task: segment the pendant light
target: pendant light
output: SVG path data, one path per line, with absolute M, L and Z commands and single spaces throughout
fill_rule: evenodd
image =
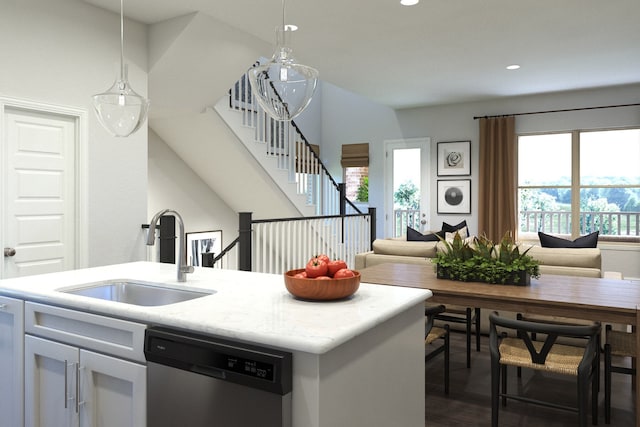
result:
M 149 105 L 149 100 L 138 94 L 132 89 L 128 79 L 128 69 L 124 62 L 124 23 L 123 0 L 120 1 L 120 72 L 112 87 L 105 92 L 93 96 L 93 105 L 97 116 L 100 122 L 113 136 L 120 137 L 127 137 L 139 129 L 144 122 L 147 116 Z
M 280 121 L 290 121 L 301 113 L 309 104 L 317 87 L 318 71 L 311 67 L 297 63 L 292 54 L 292 50 L 289 45 L 292 28 L 285 24 L 285 0 L 282 0 L 282 26 L 276 28 L 276 49 L 270 61 L 262 65 L 250 69 L 248 73 L 252 90 L 261 107 L 274 119 Z

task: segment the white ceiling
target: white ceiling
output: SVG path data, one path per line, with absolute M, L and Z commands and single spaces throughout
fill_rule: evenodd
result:
M 397 108 L 463 102 L 501 97 L 636 83 L 640 82 L 640 0 L 421 0 L 417 6 L 402 7 L 397 0 L 286 0 L 287 22 L 300 26 L 293 39 L 294 53 L 299 62 L 318 68 L 321 79 L 382 104 Z M 275 40 L 274 29 L 282 21 L 282 1 L 276 0 L 125 0 L 126 17 L 148 24 L 199 11 L 271 43 Z M 83 0 L 90 3 L 119 13 L 119 0 Z M 514 63 L 522 65 L 522 69 L 508 72 L 504 67 Z

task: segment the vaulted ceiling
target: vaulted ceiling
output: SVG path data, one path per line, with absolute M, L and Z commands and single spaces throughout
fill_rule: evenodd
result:
M 401 108 L 471 101 L 501 97 L 627 84 L 640 82 L 640 0 L 538 0 L 534 1 L 492 0 L 421 0 L 416 6 L 402 7 L 398 0 L 288 0 L 286 6 L 287 23 L 299 25 L 293 41 L 294 52 L 299 61 L 318 69 L 323 80 L 393 108 Z M 274 45 L 274 27 L 282 22 L 282 1 L 276 0 L 125 0 L 125 13 L 128 18 L 149 24 L 196 12 L 201 12 L 264 41 L 266 46 Z M 100 7 L 119 12 L 119 0 L 83 0 Z M 508 72 L 504 67 L 519 63 L 520 69 Z M 268 57 L 271 51 L 260 52 Z

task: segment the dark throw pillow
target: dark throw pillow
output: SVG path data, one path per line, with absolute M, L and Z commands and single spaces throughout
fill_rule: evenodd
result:
M 410 227 L 407 227 L 407 241 L 439 241 L 438 236 L 443 232 L 431 233 L 424 235 L 418 231 Z
M 463 221 L 456 225 L 451 225 L 445 222 L 443 222 L 442 227 L 442 232 L 445 233 L 449 232 L 450 233 L 454 233 L 458 230 L 461 230 L 462 228 L 467 227 L 467 225 L 466 220 L 463 220 Z M 469 233 L 467 232 L 468 236 L 460 236 L 464 238 L 468 237 Z
M 538 234 L 540 241 L 542 247 L 555 248 L 596 248 L 597 246 L 599 231 L 597 231 L 580 237 L 572 241 L 557 237 L 540 232 Z

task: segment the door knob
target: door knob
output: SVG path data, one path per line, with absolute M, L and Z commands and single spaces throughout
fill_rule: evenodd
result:
M 427 221 L 423 219 L 423 220 L 420 221 L 422 225 L 424 225 L 428 222 Z
M 7 257 L 11 257 L 15 255 L 16 254 L 16 250 L 14 248 L 10 248 L 6 247 L 4 249 L 4 256 Z

